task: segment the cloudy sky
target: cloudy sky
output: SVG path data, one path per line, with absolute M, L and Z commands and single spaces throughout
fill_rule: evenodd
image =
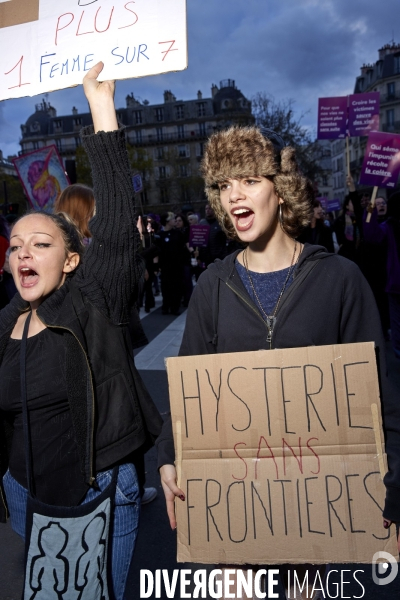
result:
M 343 95 L 353 92 L 354 82 L 362 64 L 377 61 L 379 48 L 390 41 L 400 42 L 399 0 L 384 0 L 380 2 L 363 0 L 187 0 L 189 66 L 186 71 L 118 82 L 116 100 L 117 107 L 125 107 L 125 96 L 132 91 L 136 97 L 155 103 L 163 102 L 163 90 L 170 89 L 178 99 L 192 99 L 200 89 L 205 97 L 211 97 L 211 84 L 227 78 L 234 79 L 237 86 L 249 100 L 256 92 L 266 92 L 278 99 L 295 99 L 294 109 L 297 115 L 306 113 L 302 122 L 313 131 L 316 127 L 317 97 Z M 0 148 L 6 156 L 19 150 L 20 127 L 34 111 L 36 103 L 41 102 L 42 96 L 0 102 Z M 80 87 L 51 93 L 47 99 L 56 109 L 59 115 L 70 114 L 73 106 L 86 113 L 88 107 Z

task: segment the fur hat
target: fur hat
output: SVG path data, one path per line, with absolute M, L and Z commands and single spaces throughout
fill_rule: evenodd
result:
M 215 213 L 221 225 L 229 237 L 238 239 L 230 219 L 221 204 L 218 184 L 229 179 L 239 179 L 251 176 L 263 176 L 268 178 L 274 183 L 275 191 L 284 201 L 282 208 L 284 229 L 290 235 L 294 235 L 309 222 L 311 213 L 312 187 L 309 181 L 301 175 L 295 157 L 295 150 L 290 147 L 279 148 L 279 144 L 274 143 L 262 134 L 261 130 L 257 126 L 243 127 L 234 126 L 228 129 L 218 132 L 211 136 L 206 147 L 201 169 L 205 181 L 207 198 Z

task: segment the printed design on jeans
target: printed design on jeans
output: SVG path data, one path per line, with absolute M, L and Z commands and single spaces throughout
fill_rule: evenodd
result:
M 80 592 L 77 600 L 91 600 L 93 597 L 93 582 L 97 579 L 101 591 L 98 597 L 102 600 L 105 598 L 103 591 L 104 589 L 104 577 L 106 573 L 106 548 L 107 540 L 104 534 L 106 529 L 107 521 L 107 516 L 103 511 L 93 517 L 83 531 L 81 544 L 84 551 L 79 557 L 76 564 L 75 581 L 75 588 Z
M 33 593 L 29 600 L 35 600 L 46 599 L 63 600 L 63 594 L 68 590 L 69 570 L 69 563 L 63 554 L 69 539 L 68 532 L 61 526 L 59 522 L 50 521 L 47 526 L 43 527 L 39 530 L 38 541 L 38 546 L 40 553 L 32 558 L 30 571 L 29 582 L 30 587 Z M 49 590 L 54 589 L 54 596 Z

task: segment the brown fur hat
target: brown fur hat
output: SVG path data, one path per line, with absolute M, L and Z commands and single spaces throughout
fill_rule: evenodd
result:
M 259 128 L 254 126 L 246 127 L 234 127 L 218 132 L 211 136 L 206 147 L 201 169 L 205 181 L 207 198 L 217 218 L 229 238 L 238 239 L 230 219 L 221 204 L 218 184 L 229 179 L 239 179 L 258 175 L 266 177 L 273 182 L 277 194 L 284 202 L 282 209 L 282 227 L 288 235 L 295 237 L 303 227 L 307 226 L 310 220 L 312 212 L 311 204 L 313 197 L 313 189 L 311 183 L 300 173 L 295 156 L 295 150 L 290 147 L 284 147 L 280 152 L 275 149 L 271 141 L 263 136 Z

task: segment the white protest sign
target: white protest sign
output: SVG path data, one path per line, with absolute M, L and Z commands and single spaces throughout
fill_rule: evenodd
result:
M 86 72 L 100 60 L 106 64 L 100 79 L 122 79 L 140 77 L 186 69 L 187 63 L 186 0 L 56 0 L 11 0 L 0 3 L 0 74 L 0 100 L 38 94 L 74 86 L 80 84 Z

